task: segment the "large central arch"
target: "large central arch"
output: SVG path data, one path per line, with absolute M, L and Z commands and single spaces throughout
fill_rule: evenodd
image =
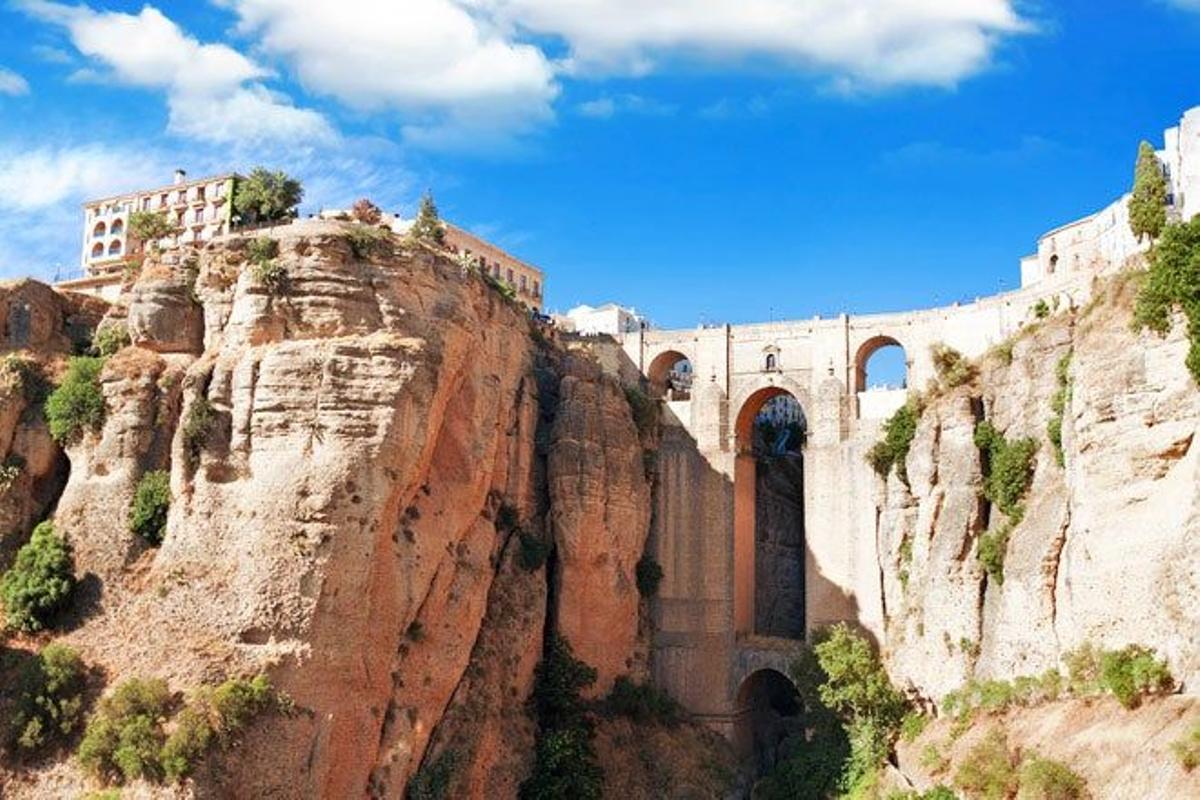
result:
M 790 500 L 795 504 L 790 513 L 792 517 L 799 517 L 798 552 L 791 554 L 795 560 L 785 564 L 759 564 L 760 551 L 769 537 L 770 529 L 759 531 L 759 525 L 766 516 L 760 506 L 759 454 L 755 450 L 755 424 L 764 407 L 775 398 L 786 396 L 796 401 L 802 420 L 807 418 L 800 396 L 782 386 L 773 384 L 756 389 L 743 401 L 735 421 L 734 538 L 733 590 L 734 600 L 734 633 L 739 636 L 763 635 L 802 639 L 806 626 L 804 599 L 804 521 L 802 456 L 790 469 L 800 471 L 792 477 L 798 485 Z M 760 591 L 759 582 L 765 573 L 777 574 L 767 567 L 794 571 L 796 585 L 788 587 L 794 596 L 796 608 L 790 609 L 793 623 L 781 626 L 765 619 L 758 602 L 767 594 Z M 803 438 L 794 445 L 798 452 L 803 446 Z M 775 587 L 768 584 L 764 588 L 769 592 Z M 806 433 L 807 424 L 801 428 Z

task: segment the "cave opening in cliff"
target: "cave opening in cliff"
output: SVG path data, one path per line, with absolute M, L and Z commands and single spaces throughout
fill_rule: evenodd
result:
M 786 755 L 785 746 L 790 737 L 803 732 L 803 704 L 795 685 L 780 672 L 769 668 L 755 671 L 744 680 L 737 693 L 734 730 L 734 749 L 741 763 L 750 766 L 755 777 L 761 777 L 770 773 Z
M 740 409 L 737 425 L 737 458 L 735 474 L 735 623 L 738 634 L 803 640 L 806 631 L 805 580 L 806 545 L 805 528 L 804 449 L 808 433 L 807 418 L 795 395 L 772 385 L 753 394 Z

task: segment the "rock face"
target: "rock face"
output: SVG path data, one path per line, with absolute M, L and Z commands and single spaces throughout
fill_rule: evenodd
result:
M 755 475 L 756 484 L 755 631 L 762 635 L 801 639 L 805 633 L 804 584 L 805 551 L 803 495 L 803 462 L 801 456 L 791 454 L 758 458 Z
M 1058 668 L 1062 654 L 1088 641 L 1111 649 L 1138 642 L 1169 658 L 1175 676 L 1191 687 L 1200 680 L 1200 492 L 1200 447 L 1195 446 L 1200 394 L 1183 365 L 1187 347 L 1181 324 L 1165 339 L 1129 330 L 1129 290 L 1118 282 L 1107 297 L 1079 315 L 1061 315 L 1016 341 L 1009 364 L 1002 357 L 987 359 L 977 382 L 936 399 L 923 413 L 907 462 L 911 489 L 892 476 L 879 503 L 879 547 L 887 607 L 889 660 L 895 677 L 936 699 L 972 676 L 1007 678 Z M 983 417 L 1011 439 L 1028 436 L 1040 443 L 1023 519 L 1013 530 L 1005 552 L 1002 582 L 987 575 L 976 558 L 980 537 L 989 526 L 994 532 L 1002 521 L 981 497 L 982 463 L 972 430 Z M 1061 389 L 1056 366 L 1069 354 L 1069 388 L 1062 427 L 1064 466 L 1059 466 L 1046 431 L 1054 395 Z
M 146 268 L 126 299 L 133 346 L 109 359 L 101 377 L 108 412 L 103 426 L 69 447 L 70 475 L 54 519 L 75 550 L 78 572 L 93 575 L 100 600 L 66 640 L 115 682 L 134 675 L 163 677 L 180 690 L 236 673 L 266 672 L 295 701 L 297 713 L 261 722 L 266 729 L 196 775 L 198 793 L 285 797 L 402 797 L 412 774 L 452 752 L 454 797 L 512 797 L 529 768 L 536 728 L 525 709 L 549 616 L 608 685 L 637 662 L 639 614 L 633 572 L 647 536 L 650 492 L 629 407 L 616 382 L 575 358 L 532 342 L 525 312 L 447 257 L 393 240 L 359 255 L 338 223 L 300 223 L 275 231 L 284 281 L 267 287 L 247 270 L 244 240 L 209 244 L 187 268 L 175 253 Z M 169 467 L 173 497 L 165 541 L 152 549 L 127 532 L 127 507 L 142 473 Z M 515 528 L 496 523 L 503 507 L 514 511 L 522 531 L 556 541 L 555 576 L 520 565 Z M 13 778 L 17 796 L 51 796 L 83 788 L 82 776 L 61 767 L 52 786 L 31 772 Z M 57 332 L 30 324 L 22 336 L 58 347 Z

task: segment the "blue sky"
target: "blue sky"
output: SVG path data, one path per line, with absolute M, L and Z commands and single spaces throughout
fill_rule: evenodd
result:
M 850 12 L 840 0 L 659 0 L 649 12 L 639 0 L 305 0 L 61 4 L 36 0 L 0 0 L 0 277 L 52 275 L 56 265 L 76 268 L 81 228 L 78 204 L 91 196 L 167 182 L 175 165 L 197 174 L 262 164 L 286 168 L 306 182 L 306 210 L 347 205 L 360 195 L 409 214 L 423 189 L 432 188 L 444 214 L 546 269 L 549 308 L 614 300 L 632 305 L 669 327 L 923 307 L 1015 287 L 1018 261 L 1042 231 L 1102 206 L 1126 189 L 1138 140 L 1153 140 L 1200 98 L 1200 0 L 1017 2 L 1006 0 L 860 0 Z

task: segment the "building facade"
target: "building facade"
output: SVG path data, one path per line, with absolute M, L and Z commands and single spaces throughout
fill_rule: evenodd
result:
M 1150 241 L 1139 242 L 1129 228 L 1128 193 L 1098 212 L 1056 228 L 1039 237 L 1036 252 L 1020 260 L 1022 287 L 1068 275 L 1086 273 L 1096 274 L 1121 268 L 1129 258 L 1146 251 Z M 1200 213 L 1200 106 L 1184 113 L 1178 125 L 1164 131 L 1163 148 L 1156 152 L 1168 187 L 1168 220 L 1189 220 Z
M 646 324 L 646 320 L 636 310 L 613 303 L 609 303 L 598 307 L 593 307 L 585 304 L 577 306 L 558 318 L 558 324 L 567 330 L 583 335 L 603 335 L 620 336 L 638 331 Z
M 469 258 L 494 279 L 506 283 L 514 289 L 519 299 L 535 311 L 540 311 L 544 303 L 544 273 L 538 268 L 515 257 L 493 244 L 451 223 L 445 223 L 445 245 L 455 254 Z

